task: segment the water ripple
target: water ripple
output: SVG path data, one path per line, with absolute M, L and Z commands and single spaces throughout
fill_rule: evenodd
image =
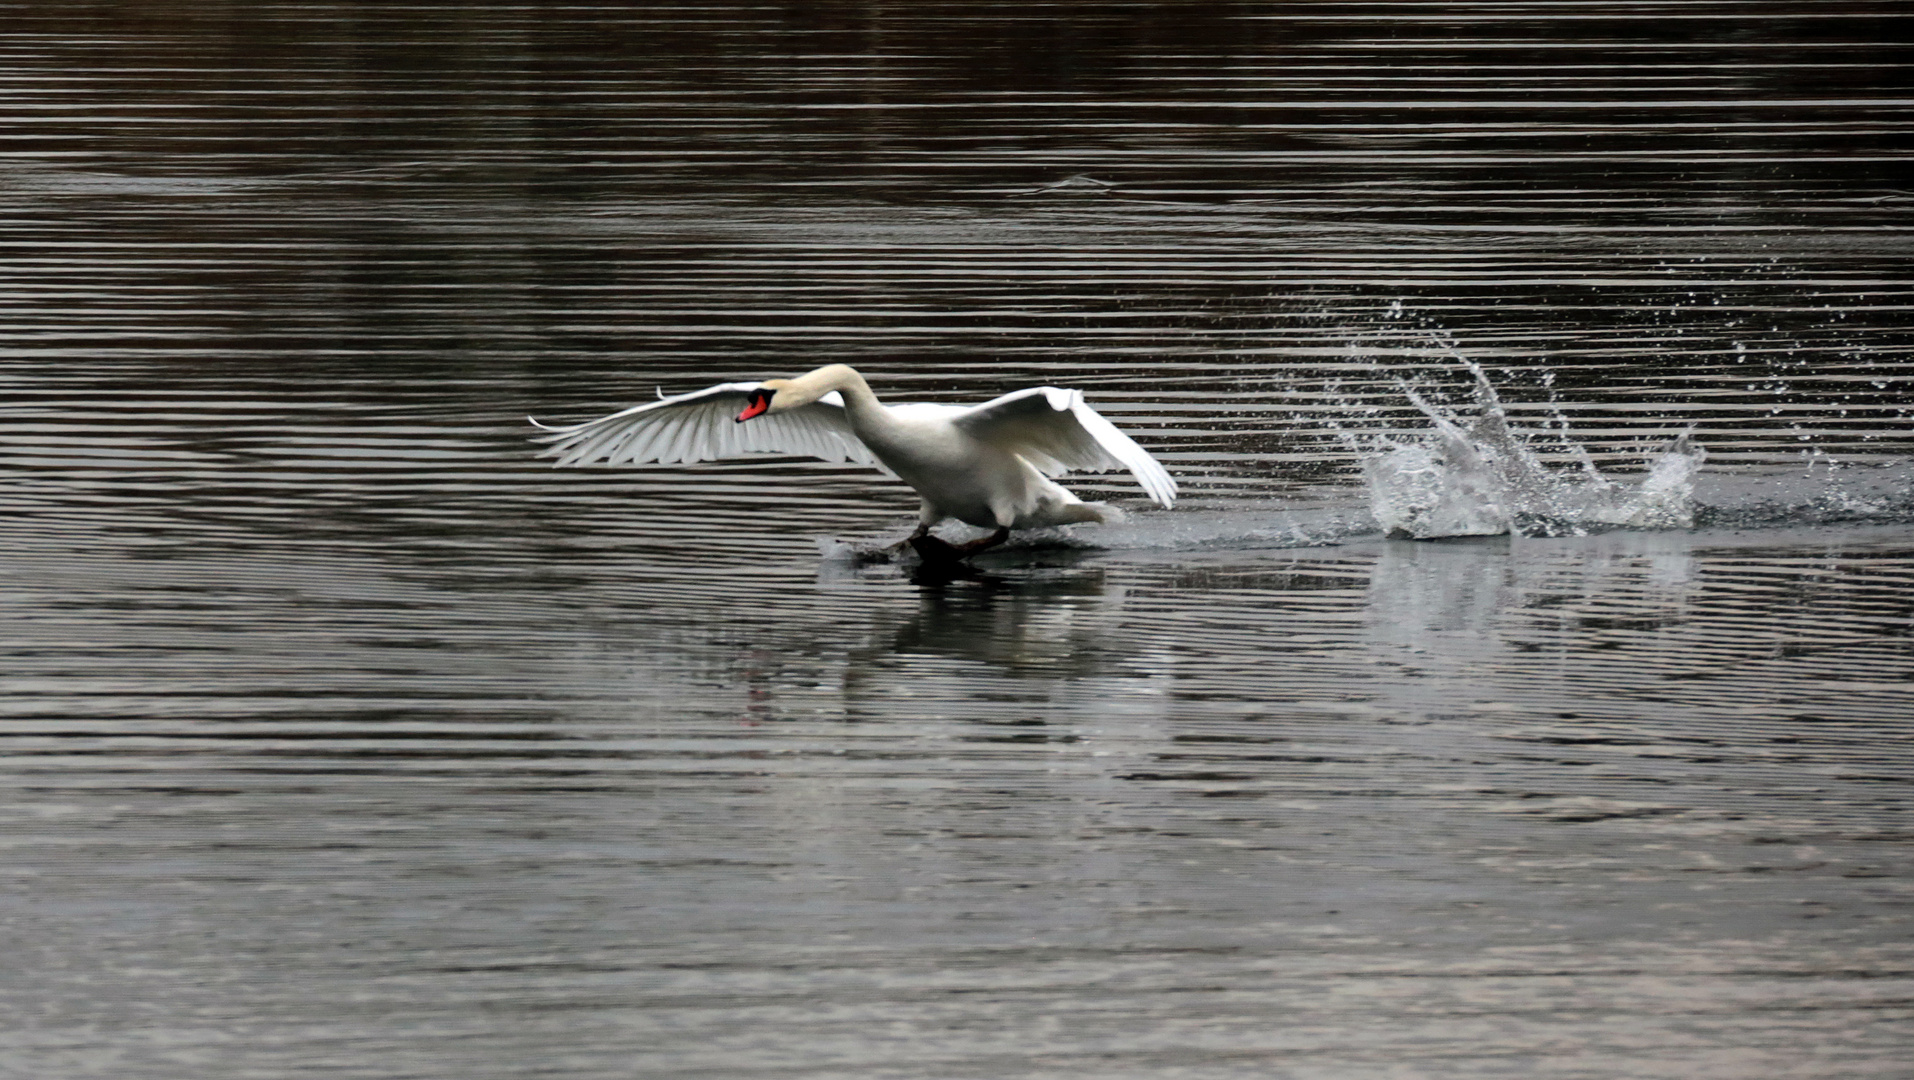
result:
M 37 1076 L 826 1076 L 1711 1075 L 1882 1076 L 1904 1069 L 1914 554 L 1909 18 L 1904 4 L 1649 0 L 1500 4 L 466 4 L 0 4 L 0 719 L 1 1059 Z M 581 420 L 665 392 L 806 369 L 851 361 L 889 398 L 965 402 L 1037 382 L 1075 386 L 1176 473 L 1186 501 L 1154 513 L 1120 477 L 1072 477 L 1073 489 L 1137 509 L 1124 525 L 1027 537 L 945 578 L 844 553 L 908 529 L 916 501 L 869 470 L 762 458 L 681 468 L 555 470 L 533 457 L 526 418 Z M 1362 482 L 1364 460 L 1478 404 L 1478 372 L 1534 469 L 1634 481 L 1676 435 L 1706 448 L 1687 527 L 1391 542 Z

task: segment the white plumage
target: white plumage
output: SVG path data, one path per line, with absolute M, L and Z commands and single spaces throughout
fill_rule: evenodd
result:
M 734 418 L 760 383 L 728 383 L 635 406 L 592 421 L 568 427 L 551 428 L 539 440 L 553 444 L 540 455 L 556 458 L 556 466 L 638 463 L 694 463 L 766 453 L 878 465 L 879 461 L 850 433 L 839 394 L 831 393 L 812 406 L 760 417 L 756 423 L 738 423 Z
M 1128 470 L 1155 503 L 1173 506 L 1177 485 L 1156 459 L 1087 404 L 1079 390 L 1051 387 L 1029 387 L 972 407 L 936 404 L 882 405 L 856 370 L 837 363 L 789 380 L 724 384 L 639 405 L 587 423 L 548 430 L 545 453 L 561 465 L 697 462 L 767 452 L 875 465 L 907 482 L 924 501 L 914 542 L 946 516 L 998 531 L 989 542 L 1000 542 L 1009 529 L 1109 520 L 1114 514 L 1099 504 L 1086 504 L 1047 478 L 1075 471 Z

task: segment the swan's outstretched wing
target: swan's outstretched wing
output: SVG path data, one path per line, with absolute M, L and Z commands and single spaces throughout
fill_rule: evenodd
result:
M 1044 474 L 1056 476 L 1069 471 L 1128 470 L 1154 501 L 1165 507 L 1173 505 L 1177 485 L 1158 461 L 1086 403 L 1080 390 L 1047 387 L 1036 387 L 1013 392 L 965 411 L 952 422 L 974 436 L 1019 454 Z
M 765 453 L 877 464 L 876 458 L 850 430 L 839 395 L 833 391 L 814 404 L 760 416 L 740 424 L 735 419 L 759 383 L 725 383 L 691 393 L 666 397 L 578 425 L 554 428 L 531 421 L 549 433 L 536 438 L 551 445 L 540 456 L 556 457 L 556 465 L 698 462 Z

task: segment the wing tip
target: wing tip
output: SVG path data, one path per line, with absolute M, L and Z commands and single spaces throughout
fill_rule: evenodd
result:
M 562 438 L 569 431 L 574 429 L 568 426 L 557 426 L 544 424 L 534 417 L 528 415 L 526 419 L 534 428 L 538 429 L 538 433 L 529 437 L 535 441 L 547 442 Z
M 1147 482 L 1143 485 L 1153 501 L 1165 509 L 1173 509 L 1178 495 L 1178 486 L 1173 478 L 1159 465 L 1155 475 L 1151 478 L 1153 482 Z

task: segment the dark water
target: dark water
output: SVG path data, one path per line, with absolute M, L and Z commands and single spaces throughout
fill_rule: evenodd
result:
M 30 1077 L 1904 1077 L 1914 1048 L 1914 663 L 1913 18 L 1901 4 L 1669 2 L 1612 4 L 0 4 L 0 1075 Z M 1118 476 L 1070 483 L 1138 509 L 1128 524 L 1021 543 L 954 581 L 843 560 L 834 541 L 901 535 L 915 500 L 868 471 L 796 461 L 556 473 L 531 456 L 524 415 L 579 420 L 666 390 L 800 371 L 831 359 L 856 363 L 883 395 L 969 401 L 1040 381 L 1076 386 L 1169 465 L 1187 498 L 1153 513 Z M 1688 528 L 1412 542 L 1382 538 L 1359 477 L 1365 450 L 1428 430 L 1409 393 L 1466 411 L 1475 362 L 1542 457 L 1627 482 L 1676 434 L 1708 448 Z

